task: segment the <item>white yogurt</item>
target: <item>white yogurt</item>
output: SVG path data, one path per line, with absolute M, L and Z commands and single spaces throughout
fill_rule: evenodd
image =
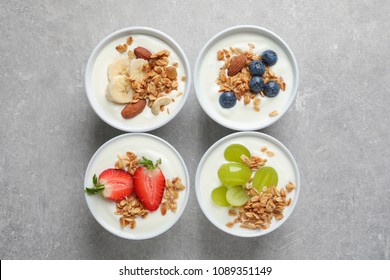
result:
M 146 134 L 136 134 L 126 134 L 116 137 L 105 144 L 95 153 L 88 166 L 84 180 L 85 187 L 92 187 L 92 178 L 94 174 L 98 175 L 107 168 L 113 168 L 119 154 L 124 155 L 127 151 L 131 151 L 135 153 L 140 157 L 144 156 L 154 161 L 161 158 L 162 162 L 160 166 L 166 179 L 180 178 L 186 187 L 184 191 L 179 192 L 179 197 L 177 201 L 177 212 L 175 213 L 168 211 L 166 215 L 162 217 L 160 209 L 149 213 L 146 219 L 137 218 L 135 230 L 128 227 L 122 228 L 119 223 L 120 215 L 115 214 L 116 208 L 115 203 L 97 195 L 86 195 L 86 199 L 91 212 L 97 221 L 105 228 L 111 232 L 119 236 L 130 239 L 144 239 L 153 237 L 166 231 L 179 219 L 185 207 L 189 194 L 189 180 L 187 170 L 179 154 L 171 146 L 154 136 Z
M 200 167 L 197 172 L 196 184 L 198 200 L 205 215 L 220 229 L 232 234 L 242 236 L 258 236 L 260 231 L 265 234 L 277 227 L 291 214 L 297 193 L 298 192 L 294 191 L 288 194 L 287 198 L 292 198 L 293 204 L 284 210 L 284 219 L 277 221 L 274 218 L 269 229 L 265 230 L 254 230 L 243 229 L 237 224 L 231 229 L 226 227 L 226 223 L 234 220 L 234 217 L 228 215 L 228 207 L 217 206 L 211 199 L 211 194 L 213 189 L 222 185 L 218 177 L 218 170 L 221 165 L 228 162 L 224 158 L 224 152 L 227 147 L 232 144 L 241 144 L 248 148 L 251 154 L 267 159 L 266 166 L 271 166 L 278 172 L 278 188 L 285 187 L 287 183 L 291 181 L 298 186 L 298 175 L 295 170 L 293 164 L 285 151 L 278 145 L 264 138 L 263 139 L 254 134 L 250 135 L 249 134 L 237 136 L 233 134 L 225 141 L 221 140 L 222 143 L 212 148 Z M 259 149 L 265 146 L 276 155 L 269 157 Z
M 280 117 L 290 106 L 295 96 L 297 89 L 297 71 L 295 59 L 287 51 L 286 46 L 269 34 L 255 28 L 242 28 L 243 32 L 238 26 L 237 30 L 231 30 L 214 38 L 204 50 L 198 59 L 195 71 L 195 86 L 199 101 L 206 112 L 212 118 L 221 124 L 233 129 L 242 130 L 252 130 L 262 128 L 268 125 Z M 278 62 L 270 68 L 275 72 L 276 75 L 282 77 L 286 85 L 285 91 L 280 90 L 279 95 L 273 98 L 263 97 L 258 93 L 257 97 L 261 98 L 260 112 L 256 112 L 253 108 L 253 102 L 245 106 L 242 98 L 233 108 L 227 109 L 223 108 L 219 103 L 220 92 L 219 91 L 220 86 L 216 82 L 220 69 L 225 62 L 217 60 L 217 52 L 222 49 L 239 48 L 244 51 L 250 49 L 247 43 L 251 43 L 255 45 L 254 54 L 259 55 L 264 51 L 270 49 L 275 51 L 278 56 Z M 270 120 L 269 114 L 273 111 L 277 111 L 279 116 Z
M 138 46 L 148 49 L 152 54 L 162 50 L 170 50 L 169 65 L 176 62 L 179 64 L 177 69 L 179 86 L 177 90 L 174 90 L 168 95 L 176 101 L 166 106 L 166 110 L 158 115 L 154 115 L 151 111 L 149 107 L 145 107 L 142 113 L 131 119 L 125 119 L 121 116 L 121 112 L 125 105 L 119 105 L 109 101 L 106 96 L 106 88 L 108 84 L 107 73 L 108 66 L 115 59 L 122 56 L 127 56 L 127 52 L 121 53 L 117 52 L 115 47 L 120 44 L 124 44 L 129 35 L 116 38 L 108 43 L 100 52 L 97 57 L 93 66 L 92 75 L 92 90 L 96 101 L 97 110 L 104 115 L 109 115 L 113 122 L 123 124 L 134 129 L 140 129 L 151 124 L 162 123 L 173 113 L 180 102 L 182 97 L 175 97 L 180 92 L 185 93 L 186 82 L 181 81 L 182 76 L 186 76 L 185 71 L 185 66 L 179 55 L 167 44 L 163 41 L 150 35 L 138 34 L 131 34 L 133 41 L 132 45 L 127 48 L 132 50 Z M 167 109 L 169 108 L 169 115 Z

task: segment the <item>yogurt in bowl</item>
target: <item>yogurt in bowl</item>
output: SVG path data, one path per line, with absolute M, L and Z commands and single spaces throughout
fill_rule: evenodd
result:
M 298 199 L 300 188 L 300 178 L 297 165 L 293 157 L 284 145 L 272 137 L 258 132 L 239 132 L 224 137 L 211 146 L 203 156 L 197 168 L 195 187 L 198 202 L 205 216 L 217 227 L 223 231 L 236 236 L 245 237 L 257 237 L 271 232 L 283 224 L 292 213 Z M 221 205 L 221 196 L 217 202 L 214 191 L 227 182 L 221 182 L 225 175 L 221 171 L 226 164 L 233 164 L 231 171 L 236 172 L 241 164 L 250 166 L 251 171 L 244 183 L 233 182 L 227 189 L 225 204 Z M 255 186 L 256 175 L 260 170 L 273 169 L 277 174 L 278 179 L 274 183 L 277 193 L 270 187 L 261 186 L 259 191 L 250 189 Z M 227 148 L 237 144 L 246 147 L 250 154 L 249 158 L 250 162 L 244 163 L 236 163 L 226 160 L 226 152 Z M 249 194 L 245 200 L 234 206 L 228 204 L 235 203 L 243 197 L 233 192 L 233 201 L 228 194 L 238 188 Z M 261 201 L 264 196 L 272 197 L 272 203 L 266 198 Z M 268 175 L 265 179 L 270 180 L 273 175 Z M 268 214 L 266 218 L 261 217 L 263 213 Z M 256 203 L 255 207 L 250 206 Z M 254 214 L 260 217 L 255 218 Z M 254 194 L 250 195 L 251 190 Z M 269 217 L 270 221 L 266 221 Z
M 287 44 L 276 34 L 264 28 L 253 26 L 237 26 L 222 31 L 209 40 L 203 48 L 196 61 L 194 72 L 194 85 L 198 100 L 203 109 L 213 120 L 226 127 L 236 130 L 254 130 L 261 129 L 270 125 L 279 119 L 290 107 L 297 93 L 299 76 L 296 59 Z M 250 80 L 257 75 L 261 77 L 265 85 L 272 80 L 279 84 L 280 90 L 276 97 L 266 97 L 263 85 L 261 90 L 253 89 L 256 87 L 250 87 Z M 238 99 L 232 108 L 223 108 L 220 98 L 223 92 L 233 91 Z M 263 61 L 266 70 L 264 74 L 253 74 L 249 69 L 249 64 L 254 60 Z M 277 64 L 267 65 L 265 59 L 261 57 L 264 51 L 271 50 L 277 54 Z M 239 56 L 245 56 L 243 64 L 237 63 L 238 71 L 233 71 L 235 75 L 229 75 L 229 71 L 232 66 L 234 59 Z
M 85 76 L 86 93 L 91 106 L 99 117 L 108 124 L 120 130 L 131 132 L 144 132 L 159 128 L 167 123 L 175 117 L 183 107 L 189 93 L 191 82 L 191 75 L 189 63 L 182 49 L 172 38 L 158 30 L 144 27 L 131 27 L 116 31 L 102 40 L 93 51 L 88 61 Z M 164 97 L 164 101 L 160 102 L 160 97 Z
M 164 233 L 177 222 L 184 210 L 189 196 L 190 181 L 186 166 L 181 156 L 170 144 L 158 137 L 149 134 L 137 133 L 121 135 L 110 140 L 101 146 L 92 157 L 86 170 L 84 184 L 85 188 L 96 189 L 92 180 L 95 174 L 99 177 L 94 184 L 98 186 L 103 182 L 101 174 L 113 171 L 133 174 L 128 176 L 133 178 L 134 189 L 128 197 L 115 201 L 109 200 L 116 198 L 110 193 L 99 193 L 102 195 L 93 195 L 86 193 L 86 201 L 93 216 L 105 229 L 120 237 L 133 240 L 148 239 Z M 160 162 L 158 166 L 166 180 L 162 199 L 154 212 L 146 209 L 148 201 L 139 196 L 140 192 L 137 191 L 137 169 L 142 166 L 139 161 L 144 157 L 154 162 Z M 120 188 L 124 185 L 119 180 Z M 105 186 L 107 181 L 106 176 Z

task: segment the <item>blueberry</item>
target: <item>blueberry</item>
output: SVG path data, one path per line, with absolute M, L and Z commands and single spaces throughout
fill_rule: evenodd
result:
M 277 96 L 280 90 L 280 88 L 279 84 L 273 81 L 269 81 L 265 86 L 263 91 L 266 96 L 269 97 L 273 97 Z
M 275 65 L 278 59 L 278 57 L 276 53 L 274 51 L 270 50 L 267 50 L 262 53 L 261 57 L 264 64 L 270 66 Z
M 256 93 L 258 93 L 264 89 L 264 79 L 258 76 L 253 76 L 250 80 L 249 85 L 251 92 Z
M 265 72 L 265 66 L 261 60 L 254 60 L 250 63 L 249 67 L 250 73 L 253 76 L 263 76 L 263 75 Z
M 233 92 L 227 91 L 225 92 L 224 92 L 220 95 L 219 100 L 220 105 L 224 108 L 232 108 L 236 103 L 236 96 Z

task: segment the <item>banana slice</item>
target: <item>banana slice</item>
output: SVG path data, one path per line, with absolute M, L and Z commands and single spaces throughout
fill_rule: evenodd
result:
M 146 77 L 146 73 L 147 72 L 143 71 L 143 67 L 147 62 L 146 60 L 142 59 L 133 59 L 132 61 L 131 59 L 129 70 L 130 77 L 131 79 L 137 81 L 135 82 L 140 82 L 140 81 L 145 79 Z
M 121 104 L 128 103 L 132 101 L 134 92 L 132 88 L 129 80 L 128 77 L 121 75 L 117 75 L 112 78 L 107 87 L 107 97 L 110 101 Z
M 108 67 L 108 79 L 110 82 L 113 78 L 114 77 L 120 75 L 126 75 L 124 74 L 128 73 L 130 64 L 130 59 L 127 55 L 126 57 L 121 57 L 114 60 Z

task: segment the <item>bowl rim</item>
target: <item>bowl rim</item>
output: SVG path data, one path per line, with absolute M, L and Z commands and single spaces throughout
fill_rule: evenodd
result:
M 174 221 L 168 228 L 160 230 L 156 230 L 156 232 L 151 234 L 139 236 L 139 237 L 130 236 L 124 232 L 115 231 L 111 225 L 98 216 L 96 212 L 92 211 L 92 209 L 86 193 L 84 194 L 87 204 L 88 208 L 92 215 L 99 224 L 105 229 L 112 234 L 125 239 L 132 240 L 143 240 L 152 238 L 160 235 L 167 231 L 175 225 L 179 220 L 184 212 L 187 205 L 189 199 L 190 189 L 190 180 L 188 170 L 186 165 L 183 159 L 178 151 L 169 143 L 163 139 L 157 136 L 147 133 L 125 133 L 110 139 L 98 148 L 91 158 L 86 169 L 84 177 L 84 184 L 87 180 L 91 180 L 87 176 L 91 168 L 92 164 L 99 153 L 114 142 L 121 138 L 132 137 L 138 136 L 151 138 L 160 142 L 168 146 L 178 158 L 184 168 L 185 178 L 187 182 L 186 189 L 185 197 L 183 202 L 183 206 L 175 214 Z M 86 188 L 83 186 L 83 190 Z
M 185 53 L 178 43 L 173 38 L 161 31 L 153 28 L 141 26 L 132 26 L 130 27 L 122 28 L 107 35 L 99 42 L 93 50 L 88 59 L 85 70 L 85 76 L 84 80 L 85 84 L 85 89 L 88 100 L 92 108 L 99 118 L 109 125 L 122 131 L 129 132 L 148 132 L 160 128 L 175 118 L 181 110 L 186 102 L 189 94 L 190 94 L 192 78 L 191 69 L 189 62 Z M 184 91 L 181 99 L 175 110 L 172 111 L 168 117 L 161 122 L 156 122 L 158 123 L 137 128 L 130 127 L 124 124 L 117 124 L 112 118 L 107 117 L 98 110 L 96 100 L 94 96 L 92 84 L 92 76 L 94 64 L 103 47 L 114 38 L 120 35 L 124 35 L 130 32 L 152 36 L 153 36 L 163 41 L 175 50 L 184 63 L 184 67 L 186 74 L 186 82 Z
M 194 87 L 197 99 L 202 108 L 207 115 L 216 122 L 225 127 L 237 131 L 249 131 L 262 129 L 271 125 L 281 118 L 289 109 L 294 101 L 298 92 L 299 80 L 299 73 L 298 64 L 294 54 L 286 42 L 278 35 L 272 31 L 266 28 L 254 25 L 238 25 L 236 26 L 230 27 L 219 32 L 208 40 L 202 48 L 198 55 L 193 71 L 194 79 Z M 282 112 L 281 112 L 275 117 L 267 119 L 267 121 L 263 121 L 250 127 L 244 128 L 237 125 L 233 125 L 223 118 L 218 118 L 209 112 L 214 111 L 207 106 L 207 105 L 200 96 L 201 92 L 199 85 L 199 69 L 205 55 L 210 47 L 221 39 L 223 36 L 236 33 L 239 31 L 248 31 L 266 33 L 270 38 L 275 40 L 286 50 L 286 54 L 290 60 L 293 71 L 295 73 L 294 77 L 294 87 L 292 90 L 292 95 L 288 101 Z
M 243 132 L 236 132 L 228 135 L 222 138 L 217 141 L 210 147 L 208 149 L 203 156 L 198 165 L 195 177 L 195 191 L 198 203 L 203 213 L 210 222 L 215 226 L 221 230 L 231 235 L 241 237 L 257 237 L 262 236 L 268 234 L 272 232 L 284 224 L 293 212 L 296 206 L 299 197 L 301 185 L 300 179 L 300 175 L 298 166 L 293 156 L 286 146 L 279 141 L 275 138 L 269 135 L 260 132 L 250 131 L 245 131 Z M 293 167 L 296 178 L 296 186 L 294 199 L 292 205 L 289 206 L 291 210 L 284 217 L 276 226 L 272 227 L 265 231 L 263 230 L 255 232 L 247 232 L 252 234 L 247 234 L 236 232 L 228 231 L 230 230 L 226 227 L 217 223 L 217 219 L 212 216 L 205 208 L 202 201 L 200 190 L 200 174 L 202 170 L 204 163 L 210 154 L 212 152 L 219 146 L 225 142 L 234 138 L 240 137 L 243 136 L 250 136 L 259 137 L 268 141 L 272 143 L 278 147 L 284 152 L 291 163 Z

